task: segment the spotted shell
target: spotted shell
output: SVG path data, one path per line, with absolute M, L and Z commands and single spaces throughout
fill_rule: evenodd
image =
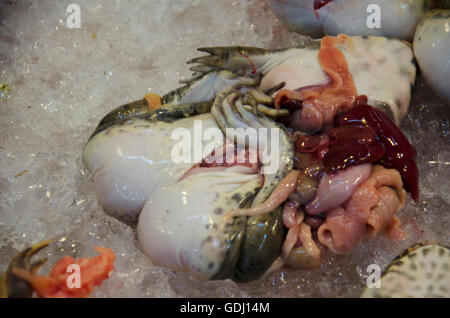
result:
M 395 258 L 383 274 L 381 278 L 379 288 L 371 288 L 367 287 L 360 296 L 365 298 L 386 297 L 402 298 L 407 297 L 421 298 L 426 297 L 443 297 L 447 298 L 450 297 L 450 249 L 447 248 L 435 242 L 428 241 L 419 243 L 409 248 Z

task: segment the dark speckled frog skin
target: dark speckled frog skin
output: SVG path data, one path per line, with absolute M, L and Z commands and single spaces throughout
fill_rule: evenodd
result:
M 265 215 L 246 217 L 236 217 L 224 226 L 223 233 L 225 240 L 223 251 L 223 261 L 219 264 L 211 263 L 207 264 L 209 270 L 218 267 L 217 274 L 210 279 L 223 279 L 230 278 L 237 281 L 245 282 L 257 279 L 267 270 L 280 253 L 284 235 L 284 228 L 281 216 L 281 207 Z M 198 114 L 210 112 L 215 103 L 219 103 L 224 98 L 217 96 L 212 104 L 212 101 L 177 104 L 167 103 L 157 110 L 149 111 L 146 99 L 140 100 L 118 107 L 103 118 L 94 132 L 93 136 L 111 127 L 131 122 L 136 118 L 140 118 L 150 122 L 157 121 L 173 122 L 179 119 L 194 116 Z M 282 140 L 287 143 L 287 152 L 281 152 L 282 157 L 280 161 L 285 162 L 282 170 L 270 177 L 266 176 L 267 180 L 259 191 L 233 195 L 230 199 L 235 201 L 236 205 L 243 208 L 251 205 L 257 194 L 265 199 L 270 195 L 274 188 L 293 167 L 293 147 L 292 142 L 285 128 L 281 129 L 283 136 Z M 247 89 L 254 90 L 254 88 L 239 85 L 224 93 L 225 95 L 241 89 L 245 92 Z M 259 119 L 271 127 L 278 127 L 279 125 L 269 118 Z M 224 120 L 224 129 L 233 127 L 233 121 Z M 261 114 L 257 115 L 248 112 L 248 116 L 256 121 L 258 116 L 265 116 Z M 211 212 L 219 215 L 228 212 L 221 209 L 217 209 Z M 255 78 L 248 81 L 248 83 L 259 83 L 259 79 Z M 214 224 L 217 230 L 222 231 L 221 227 Z M 249 122 L 250 128 L 253 123 Z M 233 107 L 231 104 L 226 107 Z
M 200 51 L 208 53 L 208 55 L 193 59 L 187 63 L 197 64 L 190 69 L 194 72 L 191 79 L 183 81 L 183 86 L 168 93 L 161 98 L 162 106 L 158 110 L 149 111 L 146 99 L 140 100 L 118 107 L 103 118 L 92 136 L 108 128 L 138 118 L 150 121 L 174 122 L 179 119 L 210 112 L 221 129 L 234 128 L 237 122 L 243 123 L 242 118 L 225 118 L 223 111 L 216 111 L 221 107 L 230 107 L 228 114 L 239 114 L 234 104 L 222 106 L 225 96 L 237 93 L 241 97 L 257 89 L 262 77 L 272 67 L 297 54 L 304 54 L 305 50 L 317 52 L 320 47 L 320 41 L 303 36 L 295 48 L 272 50 L 248 47 L 223 47 L 201 48 Z M 225 255 L 221 264 L 212 264 L 213 267 L 219 266 L 219 271 L 211 278 L 216 279 L 231 278 L 238 281 L 248 281 L 258 279 L 270 266 L 279 254 L 284 236 L 284 229 L 281 218 L 281 209 L 277 208 L 270 213 L 258 216 L 236 218 L 225 233 L 226 241 Z M 239 202 L 239 206 L 256 202 L 261 203 L 265 201 L 276 186 L 293 167 L 293 147 L 290 135 L 282 125 L 253 109 L 247 116 L 252 116 L 265 127 L 280 128 L 284 147 L 284 151 L 280 156 L 283 168 L 265 179 L 263 186 L 254 198 L 249 196 L 235 197 Z M 388 56 L 410 52 L 410 48 L 397 40 L 369 37 L 365 38 L 355 37 L 366 51 L 381 43 L 393 43 Z M 378 106 L 397 119 L 400 105 L 393 105 L 379 101 Z M 397 73 L 404 78 L 409 90 L 411 71 L 406 71 L 402 75 L 401 70 Z M 407 67 L 415 70 L 414 65 L 407 60 Z M 354 71 L 360 74 L 365 70 L 358 69 Z M 252 127 L 252 123 L 247 121 L 246 125 Z M 260 91 L 256 95 L 265 95 Z
M 446 247 L 434 241 L 425 241 L 414 245 L 404 251 L 397 256 L 386 269 L 383 273 L 380 282 L 380 288 L 367 288 L 362 292 L 362 297 L 421 297 L 432 297 L 430 298 L 442 297 L 446 298 L 450 297 L 450 250 Z

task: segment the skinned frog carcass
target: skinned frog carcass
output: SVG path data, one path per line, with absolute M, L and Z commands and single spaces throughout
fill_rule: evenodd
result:
M 242 94 L 254 94 L 256 99 L 250 98 L 256 103 L 259 97 L 271 99 L 253 88 L 233 86 L 231 90 L 223 92 L 215 101 L 209 113 L 182 119 L 169 123 L 138 118 L 107 128 L 100 133 L 99 143 L 90 143 L 88 147 L 94 146 L 92 156 L 105 156 L 110 160 L 111 151 L 118 151 L 128 159 L 111 163 L 119 164 L 124 173 L 120 186 L 136 183 L 136 179 L 128 181 L 124 179 L 143 175 L 144 184 L 153 186 L 144 206 L 136 207 L 136 211 L 140 211 L 138 230 L 139 239 L 144 249 L 155 262 L 176 269 L 188 269 L 204 278 L 224 278 L 235 275 L 237 279 L 244 280 L 255 278 L 264 271 L 277 256 L 282 242 L 283 229 L 280 209 L 263 216 L 231 218 L 225 224 L 226 212 L 265 201 L 282 179 L 293 169 L 293 145 L 288 133 L 271 119 L 255 114 L 243 105 L 242 98 L 251 96 Z M 176 143 L 170 137 L 173 129 L 182 128 L 189 133 L 195 130 L 195 123 L 201 123 L 204 129 L 214 128 L 221 133 L 220 127 L 233 127 L 247 129 L 251 127 L 274 128 L 280 132 L 275 143 L 280 146 L 276 149 L 277 165 L 271 173 L 265 175 L 262 184 L 259 161 L 252 164 L 244 157 L 250 157 L 243 141 L 243 147 L 236 147 L 220 135 L 215 145 L 215 157 L 221 149 L 224 156 L 244 156 L 243 164 L 226 159 L 222 164 L 212 161 L 212 167 L 207 159 L 200 156 L 200 162 L 177 163 L 171 155 Z M 124 169 L 131 168 L 136 157 L 146 161 L 152 160 L 155 165 L 149 165 L 132 175 Z M 172 105 L 158 109 L 152 116 L 176 116 Z M 124 200 L 108 193 L 108 189 L 104 192 L 107 204 L 117 209 L 114 202 Z M 135 221 L 136 214 L 122 214 L 125 210 L 113 210 L 116 215 L 131 222 Z M 110 186 L 117 190 L 118 180 L 108 181 L 100 180 L 100 187 Z M 237 262 L 244 245 L 248 246 L 248 258 L 240 259 L 241 267 Z M 93 175 L 103 175 L 102 167 L 92 169 Z M 109 144 L 110 139 L 123 138 L 118 144 Z M 156 133 L 161 133 L 160 142 L 152 142 Z M 176 109 L 196 107 L 196 105 L 179 105 Z M 133 198 L 127 208 L 133 207 Z M 105 174 L 104 178 L 117 177 Z M 129 159 L 130 165 L 122 166 Z M 137 191 L 149 191 L 145 187 Z M 109 151 L 100 154 L 95 151 Z M 134 140 L 131 145 L 128 138 Z M 268 147 L 273 141 L 267 141 Z M 211 116 L 217 116 L 217 121 Z
M 407 111 L 416 73 L 410 47 L 400 41 L 377 37 L 343 37 L 313 41 L 305 36 L 297 47 L 277 50 L 243 47 L 220 47 L 199 49 L 210 54 L 191 60 L 193 76 L 185 85 L 163 96 L 153 109 L 154 96 L 119 107 L 104 117 L 85 147 L 83 158 L 86 167 L 91 171 L 96 192 L 102 206 L 106 212 L 129 223 L 138 221 L 137 230 L 140 243 L 153 262 L 177 270 L 187 270 L 204 279 L 232 279 L 242 281 L 257 279 L 269 268 L 280 253 L 285 233 L 282 217 L 281 205 L 295 188 L 299 173 L 293 169 L 294 151 L 292 135 L 277 119 L 282 117 L 288 122 L 296 122 L 292 115 L 302 119 L 296 126 L 307 133 L 313 133 L 330 123 L 335 114 L 352 106 L 355 102 L 355 95 L 328 108 L 311 102 L 311 94 L 301 95 L 309 89 L 345 90 L 347 81 L 323 60 L 336 49 L 341 52 L 340 62 L 348 68 L 354 84 L 352 91 L 366 96 L 371 104 L 383 110 L 398 124 Z M 196 149 L 208 149 L 190 160 L 173 160 L 180 143 L 174 136 L 174 130 L 189 136 L 202 134 L 209 129 L 216 131 L 214 142 L 207 138 L 192 142 L 181 140 L 186 154 L 196 153 Z M 293 113 L 276 105 L 281 92 L 292 95 L 306 106 Z M 250 128 L 273 130 L 276 134 L 256 135 L 254 142 L 246 133 Z M 235 133 L 231 138 L 227 132 L 232 127 Z M 230 157 L 234 160 L 215 160 Z M 256 160 L 249 160 L 253 153 Z

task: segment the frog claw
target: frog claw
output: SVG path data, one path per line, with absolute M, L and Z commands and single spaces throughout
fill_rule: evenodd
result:
M 224 64 L 225 64 L 223 60 L 220 58 L 216 56 L 212 55 L 208 56 L 205 56 L 194 58 L 188 61 L 187 64 L 194 64 L 196 63 L 214 67 L 217 68 L 223 68 Z
M 201 65 L 195 65 L 191 67 L 190 68 L 191 71 L 195 72 L 193 76 L 197 75 L 195 74 L 197 73 L 201 73 L 203 74 L 208 73 L 214 70 L 214 67 L 206 65 L 199 64 Z

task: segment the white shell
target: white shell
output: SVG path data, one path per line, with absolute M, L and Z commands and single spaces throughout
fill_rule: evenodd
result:
M 422 73 L 426 81 L 441 99 L 448 104 L 450 104 L 450 10 L 432 10 L 418 26 L 414 39 L 414 52 Z

